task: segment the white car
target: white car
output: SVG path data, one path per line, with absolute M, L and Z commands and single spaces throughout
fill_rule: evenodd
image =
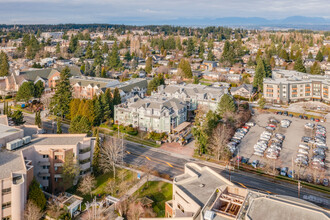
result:
M 307 151 L 303 149 L 299 149 L 298 152 L 299 153 L 300 153 L 308 155 L 308 151 Z
M 299 146 L 298 147 L 302 149 L 308 150 L 311 148 L 307 145 L 303 144 L 299 144 Z
M 255 124 L 254 122 L 247 122 L 245 125 L 252 127 L 256 125 Z

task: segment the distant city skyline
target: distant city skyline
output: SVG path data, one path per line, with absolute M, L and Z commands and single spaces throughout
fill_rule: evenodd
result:
M 59 0 L 0 0 L 0 24 L 47 24 L 70 23 L 106 23 L 129 24 L 155 24 L 159 23 L 178 24 L 173 22 L 182 19 L 186 20 L 193 19 L 211 19 L 227 17 L 259 17 L 267 19 L 283 19 L 290 16 L 322 17 L 330 20 L 330 1 L 326 0 L 278 0 L 274 1 L 268 0 L 233 0 L 229 1 L 223 0 L 211 0 L 207 1 L 199 0 L 145 0 L 141 1 L 133 0 L 73 0 L 69 1 Z

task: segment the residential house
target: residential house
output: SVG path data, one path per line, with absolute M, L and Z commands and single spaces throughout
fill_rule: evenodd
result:
M 215 61 L 210 61 L 204 60 L 202 64 L 200 65 L 200 69 L 204 70 L 208 70 L 210 71 L 214 70 L 217 66 L 217 62 Z
M 230 91 L 233 96 L 238 96 L 249 99 L 253 96 L 254 92 L 253 91 L 253 86 L 250 84 L 243 84 L 237 87 L 232 87 Z

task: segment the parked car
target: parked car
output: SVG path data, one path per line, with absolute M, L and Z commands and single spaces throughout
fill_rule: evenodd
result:
M 289 167 L 283 167 L 281 170 L 280 175 L 285 176 L 287 176 L 288 168 Z
M 259 160 L 254 160 L 251 165 L 255 168 L 257 168 L 258 164 L 259 164 Z
M 283 115 L 288 116 L 288 112 L 286 110 L 285 112 L 284 110 Z
M 274 127 L 266 126 L 265 128 L 268 130 L 274 131 L 276 129 Z
M 325 186 L 329 186 L 329 179 L 328 178 L 324 178 L 322 184 Z
M 301 115 L 298 116 L 300 117 L 298 118 L 303 119 L 303 116 Z
M 310 148 L 308 145 L 304 144 L 299 144 L 299 146 L 298 147 L 302 149 L 309 150 Z
M 320 119 L 316 118 L 315 121 L 316 122 L 320 122 Z
M 287 116 L 292 117 L 293 117 L 293 114 L 290 114 Z
M 246 125 L 251 127 L 255 126 L 255 123 L 253 122 L 247 122 Z
M 300 153 L 308 155 L 308 151 L 307 151 L 303 149 L 299 149 L 298 152 L 299 153 Z
M 290 170 L 287 175 L 288 175 L 289 178 L 293 178 L 295 173 L 294 171 Z

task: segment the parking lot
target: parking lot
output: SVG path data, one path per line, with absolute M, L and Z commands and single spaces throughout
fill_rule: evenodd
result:
M 301 140 L 303 136 L 314 137 L 315 131 L 305 128 L 305 124 L 312 121 L 303 119 L 281 115 L 277 115 L 272 113 L 258 113 L 252 117 L 251 121 L 256 123 L 255 127 L 251 127 L 249 131 L 242 140 L 242 142 L 238 146 L 238 155 L 249 159 L 250 164 L 255 160 L 259 160 L 262 165 L 266 168 L 269 167 L 273 167 L 280 168 L 286 167 L 290 170 L 294 169 L 297 174 L 300 168 L 300 177 L 304 178 L 308 174 L 322 176 L 330 176 L 330 173 L 328 168 L 329 164 L 329 157 L 326 157 L 325 166 L 326 166 L 325 171 L 315 170 L 308 167 L 303 167 L 299 168 L 294 162 L 299 148 L 298 145 L 302 143 Z M 279 121 L 283 119 L 288 119 L 292 121 L 291 125 L 287 128 L 282 128 L 279 124 L 273 133 L 281 133 L 285 136 L 279 156 L 276 160 L 267 158 L 268 157 L 254 155 L 254 146 L 258 141 L 262 133 L 267 129 L 264 128 L 268 125 L 271 118 L 274 118 Z M 330 123 L 313 122 L 311 123 L 320 124 L 326 128 L 328 133 L 330 130 Z M 310 150 L 308 157 L 312 159 L 312 150 Z M 329 140 L 327 139 L 327 146 L 329 146 Z M 329 151 L 326 151 L 327 156 Z

